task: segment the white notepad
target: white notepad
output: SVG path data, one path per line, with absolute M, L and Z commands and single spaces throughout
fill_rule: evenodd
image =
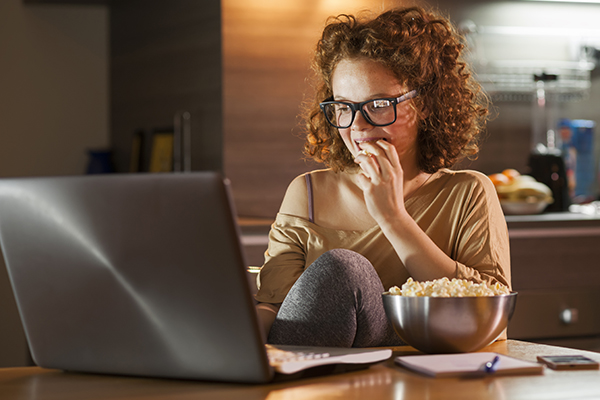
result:
M 399 365 L 417 372 L 436 377 L 456 377 L 485 376 L 521 374 L 538 374 L 543 372 L 544 366 L 534 362 L 525 361 L 499 354 L 490 352 L 478 352 L 474 353 L 449 354 L 435 355 L 423 355 L 399 356 L 395 358 L 395 362 Z M 491 373 L 484 372 L 483 367 L 485 363 L 493 360 L 498 355 L 500 359 L 495 372 Z

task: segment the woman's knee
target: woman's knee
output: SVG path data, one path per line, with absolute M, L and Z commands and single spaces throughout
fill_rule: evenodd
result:
M 323 254 L 307 268 L 295 283 L 286 297 L 288 303 L 291 299 L 302 298 L 303 303 L 307 302 L 309 298 L 315 301 L 324 297 L 336 297 L 352 295 L 366 286 L 381 285 L 378 275 L 369 261 L 363 256 L 353 251 L 344 249 L 334 249 Z
M 309 268 L 315 270 L 310 272 L 327 274 L 339 279 L 340 276 L 351 275 L 376 275 L 376 271 L 368 259 L 360 254 L 351 250 L 345 249 L 333 249 L 322 254 Z

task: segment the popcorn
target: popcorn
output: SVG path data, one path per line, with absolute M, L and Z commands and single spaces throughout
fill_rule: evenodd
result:
M 403 284 L 401 290 L 398 286 L 390 287 L 389 293 L 395 295 L 400 295 L 412 297 L 420 296 L 439 297 L 475 297 L 488 296 L 505 295 L 510 294 L 509 288 L 499 283 L 491 285 L 486 282 L 476 283 L 463 279 L 458 279 L 454 278 L 451 280 L 446 277 L 432 281 L 418 282 L 409 277 L 407 281 Z

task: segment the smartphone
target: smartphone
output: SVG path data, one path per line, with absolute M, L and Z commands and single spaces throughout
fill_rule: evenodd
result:
M 543 363 L 552 369 L 557 370 L 588 369 L 600 369 L 600 363 L 587 357 L 579 355 L 561 355 L 559 356 L 537 356 L 538 361 Z

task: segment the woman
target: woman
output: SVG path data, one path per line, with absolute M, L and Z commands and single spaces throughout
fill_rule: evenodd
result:
M 449 22 L 420 7 L 390 10 L 371 20 L 358 20 L 352 16 L 340 15 L 326 26 L 316 49 L 314 67 L 320 80 L 314 104 L 308 107 L 306 154 L 330 167 L 300 176 L 290 184 L 270 233 L 269 245 L 258 281 L 257 309 L 270 343 L 355 347 L 402 344 L 387 320 L 381 303 L 381 293 L 394 285 L 401 285 L 409 277 L 421 281 L 447 277 L 511 285 L 507 228 L 494 187 L 484 174 L 473 171 L 452 171 L 448 169 L 465 156 L 475 156 L 487 115 L 486 98 L 460 58 L 463 45 Z

